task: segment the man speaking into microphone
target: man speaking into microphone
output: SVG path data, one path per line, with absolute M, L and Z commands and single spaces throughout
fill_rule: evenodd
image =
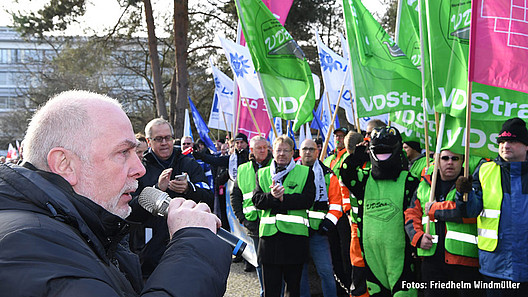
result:
M 129 229 L 125 219 L 130 213 L 129 202 L 138 185 L 137 179 L 146 173 L 135 152 L 137 144 L 130 121 L 117 101 L 106 96 L 84 91 L 67 91 L 53 98 L 35 113 L 29 125 L 24 141 L 24 163 L 20 165 L 1 165 L 0 170 L 0 291 L 5 296 L 224 296 L 231 258 L 231 248 L 214 234 L 221 223 L 205 204 L 183 199 L 172 199 L 168 207 L 167 222 L 171 240 L 159 264 L 143 285 L 138 257 L 129 250 L 123 238 Z

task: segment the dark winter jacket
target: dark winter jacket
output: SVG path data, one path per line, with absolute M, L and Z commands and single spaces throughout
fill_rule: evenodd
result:
M 131 201 L 132 213 L 128 219 L 132 224 L 132 229 L 130 233 L 130 248 L 140 256 L 141 266 L 144 277 L 148 277 L 157 266 L 169 242 L 169 233 L 165 218 L 153 215 L 144 210 L 138 203 L 137 196 Z M 170 159 L 169 165 L 165 166 L 155 157 L 154 153 L 150 150 L 143 156 L 143 164 L 146 169 L 146 174 L 139 179 L 139 187 L 135 194 L 138 195 L 145 187 L 157 185 L 159 175 L 167 168 L 173 168 L 171 179 L 175 176 L 186 172 L 190 180 L 188 193 L 182 194 L 166 189 L 170 197 L 181 197 L 192 200 L 196 202 L 206 202 L 212 210 L 213 204 L 213 194 L 208 185 L 207 180 L 201 167 L 196 161 L 190 157 L 183 155 L 179 149 L 174 148 L 173 154 Z M 152 232 L 152 238 L 146 242 L 145 235 L 146 229 Z
M 0 165 L 0 291 L 2 296 L 140 296 L 222 296 L 225 291 L 230 262 L 230 248 L 206 228 L 185 228 L 175 233 L 160 264 L 143 287 L 137 256 L 130 252 L 123 238 L 127 231 L 128 225 L 124 220 L 110 213 L 84 196 L 77 195 L 67 181 L 55 174 L 37 170 L 27 162 L 23 167 L 12 165 Z

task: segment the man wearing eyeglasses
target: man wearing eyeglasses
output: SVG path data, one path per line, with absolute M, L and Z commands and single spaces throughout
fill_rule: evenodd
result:
M 476 219 L 463 219 L 460 211 L 456 206 L 456 189 L 455 185 L 457 178 L 463 174 L 464 157 L 449 150 L 443 150 L 440 154 L 438 166 L 431 166 L 421 181 L 414 195 L 410 205 L 405 212 L 405 229 L 412 245 L 416 247 L 418 256 L 422 257 L 421 268 L 422 281 L 428 284 L 436 282 L 448 283 L 449 281 L 460 282 L 473 282 L 481 279 L 478 269 L 478 256 Z M 425 296 L 444 296 L 454 294 L 461 296 L 481 296 L 483 291 L 470 288 L 444 290 L 428 285 L 424 290 Z M 430 202 L 431 185 L 432 181 L 431 175 L 435 167 L 438 171 L 438 178 L 436 182 L 434 200 Z M 430 227 L 430 233 L 425 233 L 427 223 Z
M 321 280 L 322 291 L 324 296 L 337 296 L 336 285 L 334 278 L 334 273 L 331 255 L 330 244 L 327 236 L 327 232 L 335 229 L 338 219 L 342 216 L 341 197 L 341 193 L 339 181 L 331 169 L 326 166 L 318 159 L 319 151 L 316 142 L 310 139 L 306 139 L 301 143 L 300 154 L 301 159 L 296 163 L 307 166 L 314 172 L 314 179 L 316 190 L 316 195 L 314 203 L 308 212 L 308 217 L 310 225 L 310 253 Z M 310 296 L 310 292 L 308 272 L 308 265 L 305 263 L 301 283 L 301 296 Z
M 487 287 L 487 296 L 528 296 L 528 161 L 528 132 L 525 121 L 519 118 L 513 118 L 504 122 L 497 138 L 498 148 L 498 157 L 491 161 L 481 165 L 471 178 L 460 177 L 457 181 L 457 197 L 463 204 L 462 193 L 468 193 L 468 200 L 462 209 L 466 211 L 467 217 L 477 217 L 478 242 L 479 254 L 480 272 L 484 277 L 484 281 L 492 285 L 504 282 L 510 287 Z
M 182 154 L 181 150 L 175 149 L 173 144 L 174 136 L 173 129 L 169 122 L 161 118 L 157 118 L 150 121 L 145 128 L 145 133 L 149 147 L 148 151 L 144 154 L 142 162 L 146 169 L 146 174 L 138 180 L 140 184 L 135 194 L 139 194 L 146 186 L 153 186 L 168 193 L 170 197 L 182 197 L 193 201 L 197 203 L 204 202 L 212 209 L 213 205 L 213 194 L 208 184 L 203 170 L 195 160 L 188 156 Z M 136 196 L 131 203 L 133 210 L 128 220 L 143 223 L 139 232 L 132 232 L 130 237 L 131 249 L 139 254 L 142 267 L 143 276 L 147 278 L 157 265 L 166 248 L 169 241 L 169 235 L 165 218 L 151 215 L 138 204 Z
M 288 137 L 283 135 L 275 139 L 273 146 L 273 155 L 274 159 L 269 166 L 259 169 L 256 176 L 256 184 L 252 200 L 260 215 L 258 257 L 262 267 L 264 287 L 264 297 L 280 297 L 283 280 L 285 284 L 284 296 L 300 296 L 300 283 L 303 265 L 308 260 L 309 252 L 309 225 L 307 211 L 312 205 L 315 197 L 314 174 L 307 166 L 295 164 L 293 157 L 294 142 Z

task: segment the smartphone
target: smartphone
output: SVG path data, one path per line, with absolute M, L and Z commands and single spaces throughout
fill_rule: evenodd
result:
M 174 177 L 174 180 L 181 181 L 183 181 L 187 179 L 187 174 L 185 173 L 183 174 L 181 174 Z

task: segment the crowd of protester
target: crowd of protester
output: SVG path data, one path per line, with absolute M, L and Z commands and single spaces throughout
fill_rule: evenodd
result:
M 94 198 L 99 192 L 86 189 L 110 184 L 113 177 L 102 168 L 97 181 L 86 182 L 93 169 L 79 161 L 106 158 L 105 149 L 88 156 L 72 157 L 77 145 L 57 136 L 57 143 L 49 144 L 32 131 L 28 137 L 28 159 L 19 160 L 20 165 L 1 165 L 0 178 L 5 187 L 0 193 L 8 203 L 0 209 L 1 245 L 20 246 L 20 250 L 0 248 L 0 261 L 10 266 L 0 274 L 5 292 L 14 292 L 15 285 L 4 283 L 21 274 L 21 266 L 29 252 L 23 243 L 35 230 L 45 233 L 39 239 L 44 248 L 52 241 L 51 228 L 59 228 L 67 237 L 83 233 L 84 242 L 75 242 L 76 246 L 86 250 L 90 259 L 113 264 L 112 268 L 99 272 L 113 279 L 107 287 L 101 285 L 105 276 L 93 276 L 88 263 L 78 270 L 57 268 L 52 264 L 54 260 L 42 250 L 37 256 L 44 258 L 46 265 L 37 266 L 32 275 L 46 280 L 47 286 L 31 282 L 31 295 L 41 292 L 81 292 L 93 284 L 92 290 L 105 296 L 109 289 L 140 293 L 164 291 L 166 286 L 178 292 L 164 273 L 176 270 L 168 264 L 181 265 L 179 285 L 200 296 L 221 296 L 225 290 L 226 274 L 225 246 L 194 229 L 200 227 L 215 231 L 214 224 L 230 230 L 228 209 L 235 213 L 232 222 L 241 224 L 257 250 L 257 267 L 246 261 L 245 272 L 257 271 L 262 297 L 310 296 L 310 270 L 307 263 L 313 263 L 325 297 L 340 296 L 528 296 L 528 224 L 528 131 L 522 118 L 512 118 L 504 123 L 497 136 L 498 156 L 493 160 L 463 155 L 449 149 L 442 149 L 439 154 L 427 156 L 419 142 L 403 139 L 397 129 L 378 120 L 370 121 L 362 134 L 341 126 L 333 132 L 334 151 L 322 159 L 322 139 L 306 139 L 296 147 L 292 139 L 284 135 L 276 137 L 272 143 L 262 136 L 248 137 L 241 132 L 233 138 L 215 142 L 217 152 L 210 151 L 201 140 L 186 136 L 176 140 L 173 126 L 165 119 L 155 118 L 131 140 L 127 140 L 127 161 L 130 179 L 137 180 L 137 186 L 126 188 L 131 199 L 126 206 L 106 204 Z M 72 99 L 86 108 L 90 124 L 100 120 L 98 130 L 117 140 L 120 136 L 114 125 L 126 127 L 126 137 L 130 137 L 130 124 L 114 100 L 96 94 L 73 91 L 61 95 L 36 115 L 35 121 L 42 121 L 41 117 L 51 117 Z M 176 215 L 159 216 L 144 209 L 137 196 L 149 186 L 167 194 L 181 205 L 201 209 L 198 217 L 209 218 L 210 211 L 216 215 L 212 224 L 190 223 L 175 228 Z M 95 213 L 68 214 L 71 210 L 81 208 L 78 204 L 67 205 L 72 198 L 86 204 L 81 194 L 111 213 L 104 213 L 91 204 L 88 208 Z M 57 199 L 23 201 L 30 191 L 37 192 L 44 185 L 50 191 L 61 193 Z M 38 212 L 46 224 L 41 227 L 30 222 L 26 212 Z M 127 229 L 111 236 L 106 233 L 109 224 L 124 225 L 126 220 Z M 127 248 L 139 256 L 139 267 L 122 257 Z M 11 180 L 15 174 L 28 178 L 28 190 Z M 75 247 L 61 246 L 64 254 L 71 254 Z M 194 278 L 204 283 L 204 288 L 189 288 L 196 285 Z M 44 269 L 51 269 L 56 276 L 43 276 Z M 50 151 L 44 155 L 35 152 L 40 146 Z M 64 118 L 74 118 L 78 113 L 65 113 Z M 72 226 L 76 231 L 66 230 L 62 225 Z M 189 258 L 196 262 L 182 261 L 178 257 Z M 98 135 L 88 133 L 87 137 L 98 139 Z M 463 176 L 466 165 L 471 175 Z M 117 117 L 102 119 L 105 113 Z M 212 272 L 204 273 L 204 267 L 212 268 Z M 232 261 L 244 260 L 233 256 Z

